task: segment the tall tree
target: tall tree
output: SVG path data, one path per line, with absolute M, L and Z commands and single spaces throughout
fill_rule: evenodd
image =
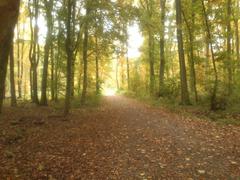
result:
M 100 86 L 99 71 L 99 52 L 98 41 L 98 37 L 96 33 L 95 38 L 95 58 L 96 72 L 96 95 L 99 95 L 100 93 Z
M 190 104 L 190 102 L 188 90 L 187 78 L 186 73 L 186 69 L 184 53 L 183 43 L 182 26 L 182 17 L 181 13 L 182 9 L 181 4 L 181 0 L 175 0 L 176 4 L 176 17 L 177 31 L 178 49 L 179 58 L 180 70 L 181 89 L 181 104 L 186 105 Z
M 226 3 L 227 9 L 227 14 L 226 18 L 227 26 L 227 57 L 228 63 L 227 61 L 228 77 L 228 92 L 230 96 L 232 92 L 232 65 L 233 67 L 232 59 L 231 38 L 232 40 L 231 24 L 231 20 L 232 10 L 231 5 L 232 7 L 232 2 L 231 0 L 227 0 L 227 5 Z
M 43 72 L 42 78 L 41 99 L 40 104 L 43 105 L 47 105 L 47 84 L 48 70 L 48 66 L 49 62 L 50 52 L 52 41 L 52 37 L 53 23 L 52 16 L 53 4 L 53 0 L 44 0 L 44 4 L 46 13 L 46 18 L 48 31 L 47 32 L 46 41 L 44 49 L 44 55 Z
M 66 25 L 67 31 L 66 44 L 67 62 L 67 76 L 66 91 L 65 100 L 64 115 L 68 115 L 71 105 L 71 101 L 72 83 L 72 64 L 74 52 L 73 47 L 73 43 L 72 24 L 72 16 L 73 8 L 75 8 L 74 3 L 75 5 L 75 0 L 67 0 L 67 21 Z
M 155 2 L 152 0 L 140 0 L 140 4 L 142 8 L 143 13 L 142 11 L 143 17 L 142 18 L 144 26 L 144 28 L 146 31 L 148 39 L 148 52 L 149 70 L 149 90 L 151 95 L 153 95 L 155 90 L 155 67 L 154 69 L 155 64 L 154 47 L 154 32 L 153 17 Z
M 195 97 L 195 102 L 199 101 L 198 100 L 198 96 L 197 89 L 196 85 L 197 85 L 196 81 L 196 77 L 195 64 L 194 59 L 195 55 L 194 48 L 195 39 L 194 38 L 195 14 L 195 0 L 192 0 L 191 17 L 191 22 L 189 22 L 183 10 L 182 9 L 182 14 L 186 25 L 189 39 L 189 54 L 190 54 L 188 59 L 189 59 L 190 78 L 190 84 L 191 90 L 193 93 Z
M 211 30 L 209 22 L 208 16 L 204 2 L 204 0 L 201 0 L 202 7 L 203 11 L 204 20 L 206 28 L 207 36 L 207 42 L 209 42 L 210 46 L 212 62 L 213 66 L 214 74 L 214 83 L 212 92 L 211 97 L 211 108 L 212 110 L 216 110 L 217 108 L 217 100 L 216 102 L 218 87 L 218 73 L 217 69 L 215 56 L 213 46 Z
M 90 12 L 90 4 L 88 0 L 86 2 L 86 18 L 84 26 L 84 32 L 83 49 L 83 86 L 82 90 L 81 103 L 84 104 L 85 104 L 86 100 L 87 89 L 88 83 L 88 45 L 89 27 L 89 22 L 88 20 Z
M 164 39 L 165 33 L 165 12 L 166 0 L 161 0 L 160 3 L 161 15 L 160 24 L 161 22 L 160 33 L 160 63 L 159 80 L 159 95 L 161 96 L 163 95 L 164 87 L 164 79 L 165 63 L 165 37 Z
M 15 107 L 17 104 L 16 95 L 15 84 L 14 65 L 14 42 L 12 42 L 10 50 L 10 55 L 9 59 L 10 61 L 9 67 L 10 65 L 10 78 L 11 94 L 11 106 Z
M 234 18 L 235 34 L 235 39 L 236 49 L 237 63 L 240 64 L 240 49 L 239 34 L 239 20 L 240 16 L 239 9 L 240 8 L 239 5 L 239 0 L 237 0 L 236 3 L 236 9 L 235 7 L 236 11 L 235 11 L 236 13 L 234 14 Z
M 33 0 L 32 9 L 31 7 L 30 0 L 29 1 L 29 5 L 30 21 L 31 37 L 31 41 L 29 55 L 30 65 L 31 63 L 30 72 L 31 91 L 31 96 L 33 103 L 38 104 L 39 104 L 38 93 L 38 72 L 37 72 L 39 60 L 39 46 L 38 42 L 39 34 L 38 36 L 39 29 L 38 25 L 39 9 L 39 0 Z M 33 18 L 34 20 L 34 28 L 33 25 Z
M 5 1 L 1 1 L 0 6 L 0 54 L 0 113 L 2 112 L 2 108 L 4 96 L 5 85 L 5 81 L 7 69 L 8 59 L 13 37 L 14 29 L 18 17 L 19 11 L 20 0 L 3 0 Z
M 18 94 L 18 98 L 22 98 L 22 86 L 23 70 L 23 60 L 24 48 L 25 44 L 23 38 L 21 41 L 20 38 L 20 25 L 18 22 L 17 27 L 17 78 Z M 23 33 L 24 35 L 25 28 L 23 25 Z M 20 44 L 22 44 L 21 47 L 20 49 Z M 20 53 L 21 51 L 21 55 Z

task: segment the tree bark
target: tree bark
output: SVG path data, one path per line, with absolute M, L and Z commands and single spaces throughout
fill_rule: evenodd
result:
M 232 15 L 231 6 L 231 2 L 232 4 L 231 0 L 227 0 L 227 19 L 226 17 L 227 25 L 227 59 L 228 63 L 227 61 L 228 77 L 228 94 L 231 95 L 232 91 L 232 83 L 233 79 L 232 72 L 233 74 L 232 69 L 232 65 L 233 67 L 232 60 L 231 43 L 232 36 L 231 29 L 231 13 Z
M 38 24 L 39 6 L 39 0 L 33 0 L 34 14 L 31 10 L 30 4 L 29 3 L 30 20 L 31 38 L 31 42 L 29 54 L 30 63 L 31 63 L 30 71 L 31 75 L 30 74 L 31 90 L 31 94 L 32 102 L 36 104 L 39 104 L 38 93 L 38 75 L 37 70 L 39 58 L 39 54 L 38 35 Z M 34 17 L 35 25 L 33 29 L 33 27 L 32 20 L 33 22 L 33 15 Z
M 20 0 L 4 0 L 6 1 L 1 1 L 0 6 L 0 56 L 0 113 L 2 112 L 2 108 L 4 96 L 5 83 L 7 68 L 9 54 L 13 37 L 14 30 L 15 24 L 16 24 L 19 12 L 19 8 Z
M 208 17 L 206 10 L 206 8 L 204 4 L 204 0 L 201 0 L 203 11 L 204 19 L 206 27 L 207 34 L 207 38 L 208 38 L 207 42 L 209 42 L 210 46 L 212 62 L 214 71 L 214 75 L 215 79 L 212 92 L 211 97 L 211 110 L 216 110 L 217 102 L 216 102 L 218 87 L 218 74 L 217 70 L 215 57 L 213 47 L 212 41 L 212 37 L 211 33 L 210 28 Z
M 161 11 L 161 17 L 160 22 L 161 22 L 160 39 L 160 63 L 159 80 L 159 96 L 162 96 L 164 92 L 164 80 L 165 64 L 165 37 L 164 39 L 165 33 L 164 35 L 165 29 L 165 12 L 166 0 L 162 0 L 160 1 Z
M 155 79 L 154 64 L 154 39 L 151 31 L 149 28 L 148 37 L 148 44 L 149 54 L 149 58 L 150 74 L 150 94 L 153 95 L 154 95 L 155 87 Z
M 129 91 L 131 87 L 130 86 L 130 68 L 129 61 L 128 48 L 128 42 L 126 42 L 126 57 L 127 71 L 127 81 L 128 89 Z
M 237 63 L 240 64 L 240 51 L 239 36 L 239 19 L 238 21 L 239 15 L 237 15 L 236 19 L 234 20 L 235 28 L 235 37 L 236 49 Z M 239 4 L 236 6 L 239 8 Z M 239 11 L 238 8 L 237 11 Z M 237 2 L 239 3 L 239 1 Z M 238 14 L 240 13 L 236 13 Z
M 190 84 L 191 90 L 194 94 L 195 100 L 196 103 L 198 100 L 198 96 L 196 84 L 196 75 L 194 59 L 194 15 L 195 17 L 194 12 L 192 12 L 192 16 L 191 18 L 192 24 L 191 26 L 188 22 L 184 12 L 182 10 L 182 14 L 188 31 L 189 37 L 189 48 L 190 54 L 189 58 L 190 74 Z M 194 0 L 191 2 L 194 3 Z M 192 6 L 193 8 L 193 3 Z
M 52 40 L 52 31 L 53 25 L 52 18 L 53 0 L 48 1 L 46 0 L 44 2 L 44 4 L 46 12 L 46 16 L 48 32 L 47 31 L 46 42 L 44 49 L 44 55 L 43 72 L 42 77 L 41 98 L 40 104 L 44 106 L 45 106 L 48 104 L 47 101 L 47 83 L 48 71 L 49 57 Z
M 68 115 L 71 107 L 71 101 L 72 77 L 72 65 L 73 57 L 72 32 L 71 24 L 72 12 L 72 2 L 73 4 L 72 0 L 68 0 L 67 3 L 67 25 L 67 33 L 66 44 L 67 62 L 67 76 L 66 91 L 65 100 L 64 115 Z
M 18 98 L 22 98 L 22 85 L 21 70 L 22 72 L 21 68 L 22 58 L 20 56 L 20 33 L 19 24 L 17 24 L 17 78 L 18 94 Z M 24 42 L 22 42 L 23 44 L 24 46 Z
M 239 11 L 239 7 L 240 9 L 239 4 L 239 0 L 237 0 L 237 6 L 236 4 L 237 8 L 237 11 L 235 21 L 234 19 L 235 25 L 235 34 L 236 46 L 237 62 L 239 65 L 240 63 L 240 51 L 239 36 L 239 19 L 238 19 L 240 14 Z
M 181 89 L 181 104 L 185 105 L 189 105 L 190 103 L 188 88 L 187 78 L 186 73 L 186 68 L 185 61 L 183 44 L 182 27 L 181 4 L 181 0 L 175 0 L 176 4 L 176 15 L 177 31 L 178 49 L 179 58 L 180 70 Z
M 99 72 L 99 57 L 98 42 L 98 38 L 96 34 L 95 36 L 95 52 L 96 50 L 95 54 L 96 53 L 95 57 L 96 71 L 96 95 L 99 95 L 100 93 L 100 87 Z
M 9 56 L 10 64 L 10 77 L 11 93 L 11 106 L 13 107 L 17 106 L 16 94 L 15 87 L 14 69 L 14 45 L 13 43 L 15 42 L 12 42 L 10 50 L 10 58 Z
M 51 91 L 51 100 L 54 101 L 56 94 L 57 91 L 55 89 L 55 85 L 57 82 L 57 78 L 55 82 L 55 71 L 53 70 L 57 69 L 54 67 L 58 65 L 55 64 L 54 58 L 55 60 L 54 55 L 54 50 L 53 43 L 51 43 L 50 53 L 51 65 L 51 85 L 50 89 L 51 87 L 50 93 Z
M 87 80 L 88 82 L 88 33 L 89 35 L 88 28 L 88 21 L 86 21 L 85 24 L 84 28 L 84 32 L 83 49 L 83 70 L 84 68 L 83 73 L 83 86 L 81 100 L 81 104 L 85 104 L 86 100 L 87 88 L 88 84 Z M 90 12 L 88 5 L 88 4 L 87 2 L 86 12 L 86 16 L 87 18 Z

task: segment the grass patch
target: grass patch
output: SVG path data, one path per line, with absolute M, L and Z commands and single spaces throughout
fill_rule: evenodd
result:
M 205 101 L 204 101 L 199 104 L 195 105 L 183 106 L 179 104 L 179 100 L 176 98 L 167 98 L 163 97 L 157 98 L 159 97 L 154 97 L 144 94 L 137 94 L 133 92 L 128 92 L 123 95 L 126 95 L 127 97 L 134 98 L 140 101 L 156 107 L 162 107 L 167 109 L 174 113 L 177 113 L 186 116 L 194 117 L 198 117 L 200 119 L 215 122 L 218 124 L 223 125 L 240 125 L 240 109 L 239 111 L 240 104 L 231 104 L 226 110 L 212 111 L 210 111 L 209 107 L 211 106 Z

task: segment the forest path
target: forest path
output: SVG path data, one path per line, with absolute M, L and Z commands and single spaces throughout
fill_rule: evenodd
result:
M 102 105 L 95 108 L 75 109 L 72 114 L 69 121 L 62 121 L 57 117 L 49 116 L 52 112 L 47 108 L 37 108 L 34 113 L 32 120 L 36 117 L 43 117 L 45 123 L 39 126 L 33 123 L 30 125 L 23 122 L 17 128 L 23 129 L 23 139 L 13 144 L 7 145 L 0 142 L 0 153 L 5 153 L 7 150 L 14 154 L 14 158 L 4 157 L 0 157 L 0 177 L 17 177 L 20 179 L 28 178 L 35 179 L 95 179 L 97 180 L 114 179 L 215 179 L 240 178 L 240 128 L 232 126 L 222 126 L 209 122 L 203 120 L 187 118 L 164 109 L 152 107 L 129 98 L 117 96 L 104 98 Z M 25 115 L 29 116 L 29 111 L 26 110 Z M 24 115 L 21 108 L 21 116 L 25 116 Z

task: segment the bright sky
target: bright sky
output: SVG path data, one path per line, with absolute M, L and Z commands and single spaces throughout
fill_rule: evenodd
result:
M 128 54 L 129 58 L 136 58 L 140 57 L 141 53 L 139 50 L 139 49 L 143 43 L 144 40 L 142 35 L 141 34 L 139 27 L 137 23 L 132 24 L 134 25 L 129 26 L 128 31 L 129 36 L 128 45 Z M 39 28 L 40 29 L 39 34 L 39 42 L 44 45 L 45 41 L 45 36 L 47 32 L 46 24 L 45 20 L 43 16 L 40 16 L 38 20 Z
M 128 28 L 129 39 L 128 42 L 128 56 L 131 58 L 137 58 L 141 55 L 141 51 L 140 53 L 139 49 L 142 45 L 144 40 L 143 37 L 140 32 L 139 26 L 136 23 L 132 25 Z

